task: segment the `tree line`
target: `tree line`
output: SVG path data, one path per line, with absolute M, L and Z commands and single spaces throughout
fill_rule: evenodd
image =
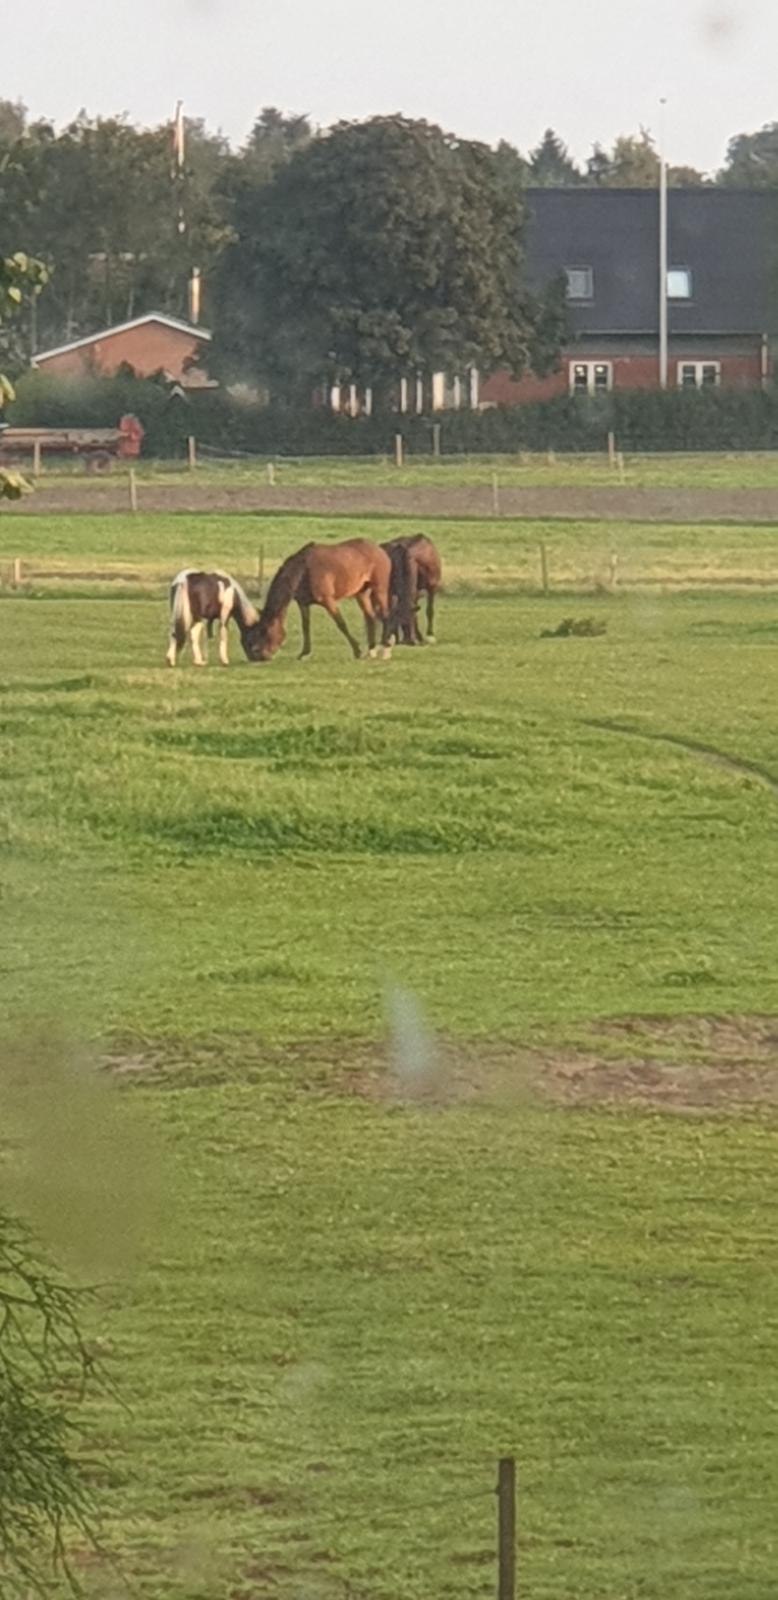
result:
M 47 267 L 46 290 L 32 296 L 0 355 L 16 371 L 35 349 L 49 348 L 153 309 L 186 317 L 188 275 L 198 266 L 204 287 L 203 318 L 216 332 L 209 360 L 215 376 L 259 383 L 291 399 L 323 383 L 358 383 L 380 395 L 403 374 L 435 370 L 464 373 L 467 367 L 548 370 L 564 331 L 564 294 L 559 283 L 534 296 L 525 282 L 526 188 L 533 186 L 651 186 L 657 183 L 659 158 L 650 132 L 617 138 L 610 151 L 598 145 L 580 166 L 551 128 L 525 157 L 504 140 L 496 147 L 456 138 L 423 121 L 384 116 L 318 131 L 308 119 L 265 107 L 239 150 L 198 120 L 187 118 L 184 161 L 176 160 L 170 125 L 138 128 L 122 117 L 79 117 L 58 132 L 47 120 L 30 120 L 23 105 L 0 100 L 0 241 L 8 255 L 21 249 Z M 725 164 L 713 180 L 689 167 L 669 166 L 671 184 L 778 185 L 778 123 L 731 140 Z

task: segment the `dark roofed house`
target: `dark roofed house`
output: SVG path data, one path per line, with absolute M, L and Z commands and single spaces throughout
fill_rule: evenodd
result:
M 568 392 L 594 393 L 614 388 L 655 388 L 659 386 L 659 195 L 654 189 L 530 189 L 529 277 L 536 286 L 565 273 L 572 335 L 559 371 L 545 379 L 528 375 L 518 383 L 503 372 L 482 381 L 481 405 L 522 403 Z M 707 186 L 668 191 L 668 386 L 702 387 L 707 384 L 756 389 L 772 378 L 778 318 L 778 192 Z

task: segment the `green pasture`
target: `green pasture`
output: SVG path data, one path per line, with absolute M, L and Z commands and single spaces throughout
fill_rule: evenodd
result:
M 255 595 L 260 561 L 266 582 L 282 558 L 310 540 L 328 541 L 361 536 L 382 540 L 413 530 L 428 532 L 444 553 L 446 589 L 450 594 L 480 598 L 537 593 L 541 583 L 540 544 L 545 545 L 551 590 L 560 597 L 580 598 L 615 587 L 622 591 L 689 591 L 770 589 L 778 586 L 778 530 L 769 524 L 685 525 L 643 522 L 608 523 L 568 520 L 373 518 L 247 513 L 197 515 L 177 512 L 158 514 L 4 516 L 0 524 L 0 578 L 8 582 L 14 557 L 22 558 L 24 586 L 38 594 L 163 596 L 171 575 L 185 565 L 219 566 L 235 573 Z
M 430 454 L 408 454 L 401 469 L 395 465 L 390 425 L 387 430 L 387 455 L 366 457 L 222 457 L 202 451 L 195 469 L 196 480 L 203 485 L 247 486 L 267 484 L 270 460 L 276 486 L 333 487 L 356 485 L 429 487 L 490 486 L 496 473 L 501 487 L 571 486 L 616 487 L 624 481 L 631 487 L 769 488 L 778 486 L 778 452 L 625 454 L 622 469 L 609 462 L 604 436 L 602 454 L 522 453 L 492 455 L 432 454 L 430 428 Z M 166 481 L 191 475 L 185 460 L 154 461 L 143 459 L 135 469 L 140 482 Z M 76 476 L 86 484 L 100 483 L 101 475 L 84 476 L 82 465 L 43 458 L 43 476 L 47 481 Z M 111 474 L 114 480 L 126 474 L 126 469 L 117 465 Z
M 674 1116 L 650 1105 L 575 1103 L 537 1090 L 525 1062 L 586 1056 L 694 1071 L 700 1043 L 674 1046 L 668 1024 L 710 1018 L 778 1015 L 776 957 L 778 612 L 773 529 L 439 523 L 434 531 L 449 579 L 433 649 L 396 651 L 391 662 L 354 662 L 330 622 L 315 614 L 313 660 L 298 664 L 296 617 L 284 652 L 266 667 L 248 665 L 233 642 L 231 670 L 165 669 L 165 578 L 184 562 L 212 560 L 252 577 L 259 537 L 267 566 L 308 537 L 354 535 L 356 525 L 295 518 L 4 518 L 0 560 L 19 554 L 43 570 L 27 592 L 0 597 L 0 938 L 6 1066 L 0 1085 L 8 1187 L 58 1259 L 105 1287 L 88 1327 L 124 1405 L 99 1392 L 86 1403 L 85 1459 L 105 1514 L 103 1541 L 117 1562 L 76 1552 L 87 1595 L 169 1600 L 470 1599 L 494 1593 L 496 1457 L 514 1452 L 520 1469 L 521 1600 L 772 1600 L 778 1556 L 772 1355 L 778 1322 L 774 1227 L 776 1115 L 736 1103 L 739 1054 L 732 1052 L 733 1104 Z M 541 638 L 568 615 L 606 621 L 603 638 Z M 535 595 L 538 541 L 545 539 L 558 594 Z M 599 579 L 618 540 L 617 592 Z M 97 1079 L 89 1063 L 107 1052 L 115 1070 Z M 394 525 L 370 521 L 358 531 L 387 538 Z M 423 1093 L 436 1047 L 435 1094 Z

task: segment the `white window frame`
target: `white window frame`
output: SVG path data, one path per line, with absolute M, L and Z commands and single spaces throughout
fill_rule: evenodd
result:
M 686 303 L 691 301 L 693 297 L 693 275 L 690 267 L 679 265 L 670 265 L 667 269 L 666 291 L 668 300 L 679 303 Z M 682 274 L 688 283 L 688 292 L 681 293 L 673 292 L 671 288 L 671 279 L 675 276 L 680 277 Z
M 564 268 L 566 279 L 566 299 L 573 304 L 582 304 L 591 303 L 594 299 L 594 269 L 590 266 L 572 266 Z M 581 294 L 575 294 L 571 293 L 570 276 L 575 273 L 588 275 L 588 292 Z
M 721 382 L 721 362 L 717 360 L 706 360 L 686 359 L 677 361 L 677 384 L 678 388 L 691 387 L 691 385 L 685 385 L 683 379 L 684 368 L 695 368 L 695 380 L 694 387 L 699 390 L 708 387 L 719 387 Z M 713 385 L 703 383 L 703 372 L 704 368 L 714 368 L 716 376 Z
M 587 382 L 586 393 L 591 396 L 598 393 L 609 392 L 613 389 L 613 362 L 609 360 L 585 360 L 569 360 L 569 391 L 571 395 L 582 393 L 583 390 L 577 387 L 575 381 L 575 369 L 584 366 L 587 370 Z M 600 387 L 595 387 L 595 370 L 599 367 L 607 368 L 607 383 L 604 389 Z

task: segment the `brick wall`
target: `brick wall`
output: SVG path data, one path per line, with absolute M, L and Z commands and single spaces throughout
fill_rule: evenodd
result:
M 512 405 L 545 400 L 569 393 L 569 365 L 571 361 L 587 361 L 606 360 L 613 364 L 613 388 L 654 389 L 658 387 L 658 355 L 603 353 L 599 355 L 590 347 L 585 352 L 565 353 L 560 370 L 544 379 L 528 373 L 518 383 L 506 372 L 499 372 L 483 380 L 481 386 L 481 404 Z M 761 382 L 761 351 L 757 348 L 750 352 L 728 355 L 708 352 L 703 345 L 688 352 L 672 350 L 668 364 L 668 386 L 675 387 L 677 383 L 677 362 L 715 360 L 721 363 L 721 387 L 750 389 L 759 387 Z
M 209 383 L 206 373 L 197 370 L 185 371 L 185 364 L 196 352 L 198 342 L 195 336 L 159 323 L 145 323 L 95 340 L 78 348 L 55 355 L 40 363 L 40 370 L 60 376 L 76 376 L 91 373 L 113 375 L 125 363 L 131 366 L 138 377 L 147 377 L 163 369 L 186 387 L 201 387 Z

